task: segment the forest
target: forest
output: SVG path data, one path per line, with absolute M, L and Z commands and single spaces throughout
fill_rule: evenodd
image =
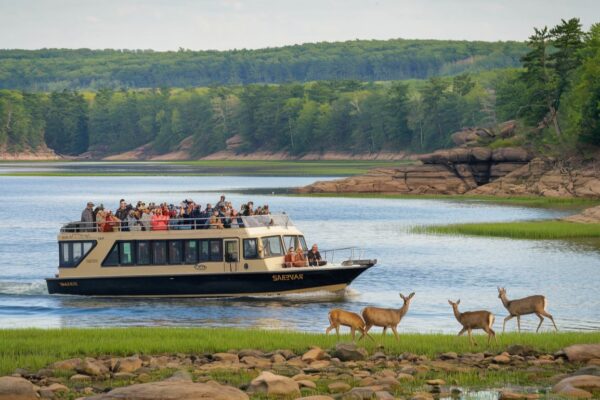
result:
M 370 153 L 382 151 L 422 152 L 448 146 L 450 134 L 466 126 L 483 126 L 493 128 L 499 122 L 511 119 L 519 120 L 520 134 L 517 139 L 497 141 L 494 146 L 508 146 L 525 141 L 544 151 L 564 152 L 584 148 L 590 144 L 600 145 L 600 24 L 595 24 L 585 33 L 578 19 L 569 19 L 552 28 L 535 28 L 521 59 L 521 67 L 455 74 L 451 76 L 431 76 L 425 79 L 373 81 L 353 79 L 318 80 L 296 83 L 217 85 L 184 88 L 163 86 L 141 89 L 105 87 L 95 91 L 67 89 L 47 92 L 0 89 L 0 146 L 13 151 L 36 147 L 44 142 L 58 153 L 74 155 L 90 150 L 103 154 L 112 154 L 129 150 L 149 143 L 157 154 L 173 151 L 184 138 L 192 137 L 192 156 L 199 157 L 224 149 L 228 138 L 238 134 L 243 140 L 238 152 L 283 151 L 295 155 L 325 151 L 341 151 L 353 153 Z
M 364 81 L 382 81 L 412 79 L 424 79 L 430 77 L 518 66 L 520 57 L 526 52 L 526 45 L 516 42 L 483 42 L 393 39 L 395 40 L 360 40 L 330 43 L 326 42 L 255 50 L 209 51 L 192 51 L 184 49 L 168 52 L 157 52 L 150 50 L 98 50 L 82 49 L 0 50 L 0 88 L 33 91 L 51 91 L 114 88 L 194 87 L 216 85 L 235 85 L 255 83 L 282 83 L 348 79 Z

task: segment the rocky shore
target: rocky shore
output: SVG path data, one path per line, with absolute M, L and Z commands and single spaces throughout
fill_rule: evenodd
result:
M 511 345 L 501 353 L 479 352 L 459 354 L 452 352 L 440 354 L 433 358 L 411 353 L 396 355 L 387 354 L 382 350 L 370 354 L 364 349 L 348 343 L 341 343 L 328 351 L 315 347 L 300 355 L 288 350 L 265 352 L 258 350 L 233 350 L 224 353 L 144 355 L 121 357 L 74 358 L 57 362 L 37 371 L 17 370 L 10 376 L 0 377 L 0 399 L 17 399 L 22 400 L 84 398 L 99 400 L 120 399 L 142 400 L 175 399 L 223 399 L 278 398 L 315 400 L 338 399 L 395 399 L 431 400 L 441 397 L 457 397 L 465 392 L 486 390 L 497 393 L 500 399 L 536 399 L 551 393 L 562 396 L 581 398 L 591 398 L 600 394 L 600 344 L 573 345 L 553 354 L 543 354 L 527 346 Z M 513 383 L 508 379 L 502 384 L 489 387 L 480 384 L 475 388 L 459 384 L 460 377 L 473 376 L 477 382 L 485 382 L 488 375 L 498 376 L 504 373 L 513 378 L 522 373 L 528 378 L 526 384 Z

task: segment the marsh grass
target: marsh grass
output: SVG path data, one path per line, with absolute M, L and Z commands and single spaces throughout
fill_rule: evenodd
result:
M 271 351 L 278 349 L 288 349 L 300 354 L 313 346 L 329 349 L 333 348 L 337 342 L 335 335 L 281 331 L 271 331 L 247 329 L 203 328 L 67 328 L 63 329 L 12 329 L 0 330 L 0 374 L 12 373 L 16 368 L 24 368 L 34 371 L 57 361 L 75 357 L 108 355 L 125 356 L 134 354 L 209 353 L 250 348 Z M 570 344 L 600 342 L 600 332 L 589 333 L 577 332 L 525 334 L 510 333 L 498 336 L 498 344 L 488 348 L 485 344 L 485 338 L 479 335 L 475 337 L 479 345 L 475 349 L 469 346 L 467 338 L 443 334 L 402 334 L 398 342 L 391 335 L 384 338 L 375 333 L 375 342 L 369 340 L 359 342 L 371 353 L 376 352 L 381 344 L 387 354 L 401 354 L 407 351 L 432 357 L 447 351 L 466 352 L 487 350 L 500 351 L 511 344 L 529 345 L 542 352 L 553 352 Z M 350 342 L 349 335 L 343 335 L 341 341 Z
M 546 220 L 542 221 L 530 221 L 514 222 L 492 223 L 476 223 L 428 226 L 420 226 L 413 228 L 412 232 L 421 233 L 451 235 L 463 235 L 497 237 L 501 237 L 523 239 L 579 239 L 600 238 L 600 224 L 586 224 L 555 220 Z

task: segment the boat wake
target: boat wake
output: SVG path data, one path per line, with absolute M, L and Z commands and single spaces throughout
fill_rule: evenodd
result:
M 15 281 L 0 281 L 0 295 L 48 295 L 48 290 L 45 281 L 35 281 L 31 282 Z

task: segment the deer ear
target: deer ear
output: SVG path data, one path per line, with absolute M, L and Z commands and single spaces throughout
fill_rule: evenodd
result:
M 408 297 L 409 299 L 413 297 L 414 297 L 415 293 L 416 292 L 412 292 Z
M 401 293 L 399 293 L 399 296 L 404 300 L 406 300 L 406 297 Z
M 448 302 L 450 305 L 454 305 L 453 304 L 451 300 L 448 300 Z
M 458 299 L 456 303 L 457 305 L 460 304 L 460 299 Z

